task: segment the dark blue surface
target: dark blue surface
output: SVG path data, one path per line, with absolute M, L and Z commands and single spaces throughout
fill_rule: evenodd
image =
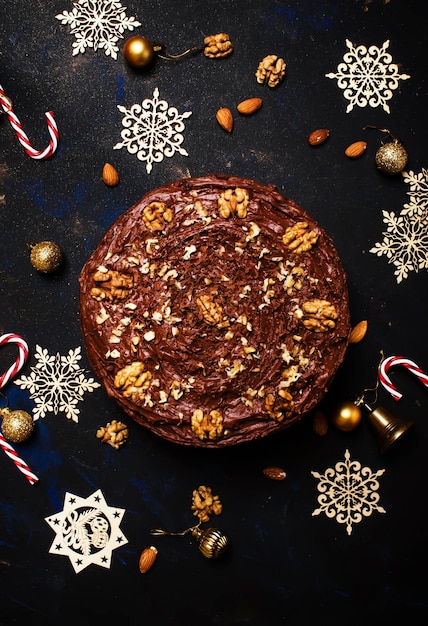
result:
M 396 0 L 364 2 L 247 0 L 126 2 L 127 12 L 143 24 L 134 32 L 165 43 L 172 53 L 200 44 L 206 35 L 226 31 L 236 46 L 231 57 L 217 62 L 196 54 L 174 64 L 160 59 L 144 73 L 129 68 L 120 52 L 117 61 L 91 49 L 72 58 L 72 35 L 54 16 L 73 7 L 67 0 L 1 2 L 0 39 L 0 80 L 35 148 L 47 143 L 44 111 L 54 110 L 60 131 L 60 147 L 52 159 L 39 162 L 26 156 L 6 119 L 0 120 L 0 238 L 0 333 L 15 332 L 26 338 L 32 352 L 23 373 L 28 375 L 37 343 L 54 355 L 82 346 L 81 367 L 88 368 L 78 318 L 78 274 L 108 226 L 147 191 L 189 174 L 228 173 L 272 184 L 311 213 L 332 236 L 348 274 L 353 323 L 367 318 L 370 330 L 362 343 L 351 347 L 322 406 L 326 411 L 373 385 L 380 351 L 409 357 L 427 371 L 426 270 L 414 272 L 398 286 L 386 258 L 368 253 L 383 232 L 382 210 L 400 212 L 408 198 L 402 177 L 385 177 L 375 169 L 374 156 L 382 135 L 362 133 L 366 123 L 388 128 L 405 143 L 409 153 L 408 169 L 418 173 L 427 167 L 427 5 Z M 412 418 L 416 428 L 389 454 L 382 457 L 366 420 L 352 434 L 331 429 L 323 439 L 312 432 L 310 418 L 277 436 L 256 443 L 220 451 L 181 448 L 166 442 L 130 422 L 100 388 L 84 396 L 78 425 L 53 413 L 38 421 L 34 437 L 17 447 L 41 481 L 32 488 L 4 455 L 0 454 L 0 625 L 37 626 L 113 623 L 158 626 L 273 626 L 385 624 L 393 616 L 411 626 L 428 623 L 428 594 L 424 575 L 427 559 L 426 521 L 427 501 L 428 390 L 412 377 L 398 372 L 394 378 L 404 395 L 399 403 L 381 391 L 381 404 L 403 419 Z M 65 491 L 86 497 L 101 488 L 108 505 L 126 509 L 121 528 L 129 542 L 113 552 L 110 570 L 92 565 L 76 575 L 68 559 L 48 553 L 54 534 L 43 518 L 63 509 Z M 125 150 L 113 150 L 122 129 L 118 103 L 127 106 L 151 97 L 156 86 L 170 105 L 193 114 L 186 121 L 184 147 L 190 156 L 175 155 L 156 164 L 149 176 L 143 164 Z M 350 537 L 336 520 L 311 514 L 317 506 L 317 483 L 310 471 L 323 472 L 342 459 L 347 448 L 352 458 L 375 471 L 385 467 L 378 492 L 386 514 L 375 513 L 354 526 Z M 343 59 L 346 38 L 357 44 L 381 46 L 388 39 L 393 60 L 410 79 L 401 82 L 390 103 L 391 113 L 368 107 L 346 112 L 347 102 L 335 81 L 325 77 Z M 194 524 L 190 509 L 192 491 L 200 484 L 210 485 L 224 503 L 222 516 L 211 520 L 230 536 L 231 550 L 221 561 L 203 559 L 190 537 L 157 537 L 158 562 L 145 577 L 138 572 L 139 552 L 154 541 L 150 528 L 181 530 Z M 27 243 L 51 239 L 61 246 L 66 258 L 62 271 L 49 277 L 38 274 L 29 263 Z M 264 98 L 263 108 L 254 117 L 236 117 L 233 134 L 226 135 L 215 122 L 215 110 L 255 95 Z M 253 75 L 261 58 L 275 52 L 287 61 L 287 77 L 276 91 L 257 84 Z M 94 435 L 98 427 L 113 419 L 124 419 L 130 428 L 129 442 L 119 452 L 101 444 Z M 29 394 L 12 384 L 4 390 L 13 408 L 33 409 Z M 100 179 L 105 161 L 115 164 L 122 179 L 117 187 L 109 190 Z M 344 148 L 358 138 L 368 141 L 367 153 L 358 162 L 345 159 Z M 330 128 L 330 139 L 315 151 L 307 145 L 308 133 L 319 127 Z M 288 474 L 283 482 L 268 481 L 261 471 L 268 465 L 280 465 Z M 6 369 L 15 351 L 0 349 L 1 372 Z

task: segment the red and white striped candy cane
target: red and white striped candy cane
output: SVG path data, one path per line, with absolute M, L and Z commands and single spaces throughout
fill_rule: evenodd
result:
M 11 458 L 17 468 L 24 474 L 28 481 L 32 484 L 36 483 L 39 479 L 31 470 L 25 461 L 20 457 L 12 446 L 4 437 L 0 432 L 0 446 L 9 458 Z
M 379 368 L 379 379 L 384 387 L 392 396 L 397 401 L 401 399 L 402 395 L 393 384 L 387 373 L 390 368 L 398 365 L 402 366 L 413 374 L 428 388 L 428 375 L 423 372 L 417 364 L 410 360 L 401 356 L 390 356 L 383 360 Z
M 17 343 L 19 350 L 19 354 L 15 362 L 0 378 L 0 389 L 4 387 L 9 381 L 13 377 L 18 373 L 25 363 L 29 355 L 28 345 L 20 336 L 14 333 L 8 333 L 0 337 L 0 346 L 10 343 Z M 38 477 L 33 473 L 25 461 L 20 457 L 12 446 L 5 438 L 0 431 L 0 446 L 9 458 L 11 458 L 15 465 L 25 476 L 30 483 L 33 484 L 38 481 Z
M 12 377 L 13 377 L 18 373 L 25 363 L 28 357 L 29 352 L 28 345 L 22 337 L 14 333 L 8 333 L 0 336 L 0 347 L 9 343 L 16 343 L 18 346 L 19 354 L 15 362 L 4 374 L 0 376 L 0 389 L 6 385 Z
M 54 118 L 54 114 L 50 111 L 45 113 L 50 140 L 49 145 L 42 151 L 38 151 L 33 148 L 28 137 L 24 131 L 20 122 L 13 110 L 10 99 L 6 95 L 1 85 L 0 86 L 0 104 L 17 136 L 18 139 L 25 151 L 31 158 L 39 160 L 45 159 L 51 156 L 55 151 L 58 145 L 59 135 L 58 128 Z

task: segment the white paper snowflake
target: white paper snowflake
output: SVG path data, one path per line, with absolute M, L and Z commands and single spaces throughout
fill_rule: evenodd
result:
M 350 453 L 346 449 L 345 456 L 345 462 L 339 461 L 334 468 L 328 468 L 323 475 L 315 471 L 311 472 L 314 477 L 320 479 L 317 487 L 320 494 L 317 499 L 320 507 L 314 510 L 312 514 L 314 516 L 324 512 L 328 518 L 335 518 L 338 523 L 345 524 L 348 535 L 352 534 L 352 524 L 361 522 L 364 517 L 368 517 L 375 511 L 382 513 L 386 512 L 382 506 L 378 506 L 380 497 L 377 492 L 379 485 L 377 478 L 384 474 L 384 468 L 374 473 L 367 467 L 362 467 L 358 461 L 350 461 Z
M 177 108 L 169 106 L 165 100 L 159 100 L 159 89 L 155 88 L 152 99 L 144 99 L 141 105 L 137 104 L 132 105 L 130 109 L 126 109 L 124 106 L 118 105 L 119 111 L 124 114 L 122 124 L 125 128 L 121 131 L 122 142 L 115 144 L 113 149 L 127 148 L 129 153 L 136 154 L 138 159 L 146 162 L 146 170 L 148 174 L 152 171 L 153 162 L 161 162 L 164 157 L 171 157 L 177 151 L 184 156 L 188 156 L 187 152 L 181 145 L 185 139 L 182 133 L 185 128 L 184 119 L 193 114 L 189 111 L 179 114 Z
M 393 91 L 398 88 L 399 80 L 406 80 L 411 77 L 406 74 L 399 74 L 398 65 L 392 63 L 392 57 L 387 51 L 390 41 L 385 41 L 380 49 L 373 45 L 368 48 L 363 45 L 355 47 L 348 38 L 345 43 L 349 50 L 343 57 L 344 62 L 339 64 L 337 68 L 337 73 L 327 73 L 326 77 L 337 80 L 337 84 L 344 92 L 344 96 L 349 102 L 346 110 L 348 114 L 356 105 L 363 108 L 369 105 L 373 108 L 380 106 L 389 114 L 391 109 L 387 103 L 393 96 Z
M 120 1 L 114 0 L 78 0 L 74 3 L 72 12 L 65 11 L 55 16 L 62 24 L 70 26 L 70 33 L 74 35 L 76 40 L 72 45 L 73 49 L 73 56 L 85 52 L 87 48 L 91 48 L 95 51 L 99 49 L 104 49 L 106 55 L 116 59 L 119 49 L 117 42 L 122 36 L 126 29 L 131 31 L 142 24 L 133 17 L 127 17 L 125 12 L 127 8 L 122 6 Z
M 30 390 L 30 398 L 35 400 L 36 405 L 33 411 L 34 420 L 45 417 L 48 412 L 52 412 L 56 415 L 60 412 L 64 412 L 67 418 L 77 422 L 80 411 L 77 407 L 78 402 L 82 400 L 85 392 L 91 392 L 101 385 L 92 378 L 85 379 L 85 370 L 79 367 L 78 362 L 81 358 L 81 348 L 77 346 L 76 350 L 70 350 L 67 356 L 61 356 L 58 352 L 55 356 L 49 355 L 48 350 L 36 345 L 35 356 L 38 361 L 36 365 L 32 367 L 30 376 L 22 376 L 14 382 L 22 389 Z
M 412 171 L 402 173 L 405 182 L 409 183 L 410 189 L 408 193 L 411 202 L 406 204 L 398 216 L 394 212 L 382 211 L 384 223 L 388 226 L 382 234 L 384 239 L 376 244 L 368 251 L 379 256 L 386 256 L 388 262 L 396 267 L 394 274 L 398 283 L 407 278 L 411 271 L 417 273 L 421 270 L 428 269 L 428 171 L 423 169 L 421 173 L 415 175 Z
M 67 492 L 64 499 L 63 511 L 45 518 L 45 520 L 56 533 L 49 552 L 54 554 L 68 556 L 76 574 L 92 563 L 106 568 L 110 567 L 112 551 L 128 543 L 126 538 L 120 529 L 120 523 L 124 514 L 125 510 L 117 507 L 109 507 L 100 489 L 86 499 Z

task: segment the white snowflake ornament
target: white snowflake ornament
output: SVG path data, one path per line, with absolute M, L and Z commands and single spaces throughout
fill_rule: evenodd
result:
M 376 243 L 369 251 L 378 256 L 386 256 L 388 262 L 395 266 L 394 274 L 398 284 L 408 277 L 410 271 L 417 273 L 421 270 L 428 269 L 428 171 L 424 169 L 418 175 L 411 171 L 402 173 L 404 180 L 410 187 L 408 194 L 411 202 L 406 204 L 398 216 L 394 212 L 382 211 L 383 220 L 387 227 L 383 234 L 383 240 Z
M 126 510 L 115 507 L 109 507 L 100 489 L 85 499 L 67 492 L 64 499 L 63 511 L 45 518 L 45 520 L 56 534 L 49 551 L 50 553 L 69 557 L 76 574 L 91 564 L 109 568 L 111 563 L 112 551 L 128 543 L 126 538 L 120 529 L 120 523 Z
M 27 389 L 31 392 L 30 399 L 34 399 L 36 405 L 33 411 L 34 420 L 45 417 L 48 412 L 52 412 L 56 415 L 60 412 L 64 412 L 67 418 L 77 422 L 80 411 L 76 404 L 83 399 L 85 392 L 91 392 L 101 385 L 92 378 L 86 379 L 85 370 L 79 367 L 78 362 L 81 358 L 81 348 L 77 346 L 76 350 L 70 350 L 67 356 L 62 356 L 58 353 L 54 356 L 49 354 L 47 350 L 36 344 L 35 355 L 38 362 L 31 370 L 30 376 L 23 376 L 13 382 L 23 389 Z
M 114 149 L 126 148 L 130 154 L 136 154 L 139 160 L 146 162 L 146 170 L 149 175 L 155 162 L 161 162 L 164 157 L 171 157 L 177 152 L 185 156 L 189 155 L 182 145 L 184 138 L 182 133 L 185 128 L 184 120 L 192 115 L 190 111 L 180 114 L 176 107 L 169 107 L 167 101 L 159 99 L 159 89 L 155 88 L 152 99 L 146 99 L 140 104 L 135 104 L 129 109 L 118 104 L 119 111 L 124 114 L 122 122 L 124 129 L 121 133 L 122 141 L 114 145 Z
M 76 41 L 72 44 L 73 50 L 73 56 L 85 52 L 87 48 L 91 48 L 95 51 L 103 49 L 106 55 L 116 59 L 119 49 L 117 43 L 127 29 L 131 31 L 142 24 L 133 17 L 126 17 L 126 8 L 117 0 L 77 0 L 73 5 L 73 11 L 65 11 L 55 16 L 62 24 L 70 26 L 70 33 L 74 35 Z
M 384 474 L 384 468 L 373 473 L 370 468 L 361 466 L 360 462 L 350 460 L 350 453 L 346 449 L 345 456 L 345 462 L 340 461 L 332 468 L 328 468 L 323 475 L 315 471 L 311 472 L 314 477 L 320 479 L 317 487 L 320 494 L 318 498 L 319 507 L 313 511 L 312 517 L 324 512 L 328 518 L 335 518 L 338 523 L 345 524 L 348 535 L 352 534 L 352 524 L 361 522 L 364 517 L 368 517 L 375 511 L 382 513 L 386 513 L 385 509 L 378 505 L 380 497 L 378 493 L 379 485 L 377 478 Z
M 411 77 L 406 74 L 399 74 L 398 65 L 392 63 L 392 56 L 387 51 L 390 41 L 385 41 L 380 49 L 373 45 L 368 48 L 364 45 L 356 46 L 347 38 L 346 45 L 349 50 L 343 57 L 343 62 L 338 65 L 336 73 L 327 73 L 326 77 L 337 80 L 337 85 L 344 91 L 343 95 L 349 102 L 346 110 L 347 114 L 356 106 L 363 108 L 368 105 L 374 108 L 382 106 L 385 112 L 390 113 L 388 102 L 393 96 L 393 91 L 399 87 L 399 80 L 406 80 Z

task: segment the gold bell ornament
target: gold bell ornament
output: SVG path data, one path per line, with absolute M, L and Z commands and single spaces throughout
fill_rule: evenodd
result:
M 368 125 L 363 128 L 363 130 L 370 129 L 375 129 L 387 134 L 385 135 L 391 140 L 386 143 L 382 142 L 382 146 L 376 151 L 375 159 L 376 167 L 385 174 L 394 175 L 402 172 L 407 165 L 408 155 L 406 150 L 402 143 L 395 137 L 391 133 L 388 129 L 382 128 L 375 126 Z
M 353 402 L 345 402 L 338 405 L 332 414 L 331 419 L 332 423 L 340 430 L 347 432 L 355 430 L 362 420 L 362 413 L 360 407 L 364 407 L 368 412 L 368 420 L 374 431 L 377 437 L 378 443 L 382 454 L 389 450 L 393 444 L 401 438 L 414 423 L 410 421 L 404 421 L 396 417 L 384 407 L 380 406 L 374 408 L 367 403 L 362 395 Z
M 356 400 L 356 406 L 363 406 L 369 412 L 368 419 L 374 431 L 377 438 L 381 454 L 386 452 L 413 426 L 413 422 L 401 420 L 395 416 L 385 408 L 380 406 L 373 408 L 365 402 L 364 398 L 362 397 Z
M 125 59 L 130 66 L 139 69 L 148 67 L 154 61 L 155 57 L 173 61 L 178 60 L 188 55 L 199 51 L 203 51 L 204 55 L 209 58 L 218 58 L 225 57 L 231 54 L 233 50 L 233 45 L 228 35 L 224 33 L 218 33 L 218 34 L 205 37 L 203 45 L 192 47 L 179 54 L 171 54 L 165 51 L 165 44 L 153 42 L 144 36 L 136 35 L 131 37 L 125 41 L 122 51 Z
M 201 529 L 199 524 L 180 532 L 170 532 L 160 529 L 154 529 L 150 531 L 150 535 L 161 536 L 159 535 L 180 536 L 190 533 L 196 540 L 197 545 L 201 553 L 207 558 L 216 559 L 224 555 L 229 545 L 229 539 L 223 532 L 216 528 L 211 528 Z
M 375 387 L 364 389 L 356 400 L 352 402 L 345 402 L 337 406 L 331 417 L 332 422 L 339 430 L 346 431 L 354 430 L 360 423 L 362 418 L 361 406 L 365 408 L 368 413 L 368 420 L 375 433 L 382 454 L 386 452 L 413 426 L 413 422 L 399 419 L 382 406 L 373 408 L 371 404 L 377 404 L 379 382 L 388 389 L 395 390 L 386 374 L 385 369 L 392 364 L 403 364 L 408 368 L 413 367 L 413 373 L 426 377 L 426 383 L 428 387 L 428 377 L 412 362 L 400 357 L 389 357 L 385 359 L 381 350 L 381 358 L 378 368 L 378 377 Z M 369 392 L 374 392 L 375 396 L 372 403 L 368 403 L 365 396 Z

